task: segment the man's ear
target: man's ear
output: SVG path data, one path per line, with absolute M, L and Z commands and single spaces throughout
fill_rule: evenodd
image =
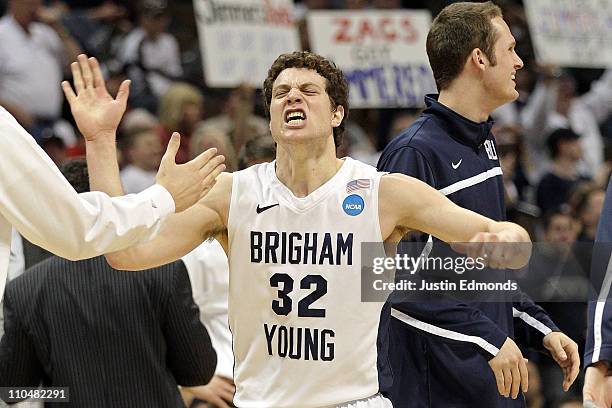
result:
M 338 105 L 334 112 L 332 114 L 332 119 L 331 124 L 333 128 L 340 126 L 344 117 L 344 108 L 342 105 Z
M 489 66 L 489 61 L 488 59 L 482 50 L 478 48 L 475 48 L 470 55 L 470 61 L 477 70 L 483 71 L 488 64 Z

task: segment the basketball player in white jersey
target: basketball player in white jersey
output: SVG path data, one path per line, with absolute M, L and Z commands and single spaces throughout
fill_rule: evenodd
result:
M 148 243 L 109 255 L 107 259 L 114 268 L 130 270 L 150 268 L 176 260 L 210 237 L 217 237 L 228 254 L 230 269 L 229 317 L 235 357 L 236 407 L 321 407 L 325 406 L 388 407 L 391 403 L 380 395 L 376 362 L 376 343 L 381 304 L 361 302 L 360 269 L 361 242 L 397 242 L 407 230 L 421 230 L 445 241 L 512 242 L 530 242 L 527 232 L 516 224 L 496 222 L 457 206 L 426 184 L 403 175 L 378 173 L 375 168 L 349 158 L 336 159 L 336 147 L 342 135 L 343 120 L 348 112 L 348 86 L 341 71 L 326 59 L 307 51 L 282 55 L 275 61 L 264 84 L 264 92 L 270 116 L 270 129 L 277 146 L 276 160 L 230 174 L 220 174 L 214 187 L 198 204 L 168 220 L 158 238 Z M 102 119 L 92 113 L 89 118 L 81 113 L 79 127 L 87 139 L 91 179 L 114 194 L 120 192 L 120 184 L 109 163 L 115 160 L 114 149 L 96 146 L 105 143 L 92 135 Z M 75 80 L 85 82 L 77 96 L 65 83 L 64 88 L 73 110 L 96 105 L 95 99 L 87 89 L 95 86 L 93 78 L 102 78 L 96 64 L 80 58 L 80 72 L 75 72 Z M 488 257 L 490 266 L 518 268 L 526 264 L 529 254 L 525 250 L 519 257 L 497 250 Z

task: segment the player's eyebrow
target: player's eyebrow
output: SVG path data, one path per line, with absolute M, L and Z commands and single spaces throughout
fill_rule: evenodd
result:
M 318 89 L 322 89 L 321 85 L 318 84 L 314 82 L 304 82 L 299 85 L 299 88 L 302 89 L 309 87 L 315 87 Z M 275 92 L 279 90 L 286 90 L 291 88 L 291 85 L 288 83 L 280 83 L 273 88 L 273 92 Z

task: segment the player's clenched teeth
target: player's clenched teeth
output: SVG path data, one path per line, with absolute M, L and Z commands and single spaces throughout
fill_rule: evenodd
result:
M 306 114 L 301 110 L 291 110 L 286 113 L 285 118 L 285 122 L 291 125 L 297 125 L 303 123 L 303 122 L 306 118 Z

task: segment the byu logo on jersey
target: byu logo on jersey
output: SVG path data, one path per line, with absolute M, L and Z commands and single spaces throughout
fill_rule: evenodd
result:
M 356 194 L 353 194 L 346 197 L 343 202 L 342 206 L 345 213 L 351 216 L 356 216 L 360 214 L 364 209 L 365 205 L 364 201 L 362 197 Z
M 485 140 L 484 145 L 488 158 L 492 160 L 497 160 L 498 158 L 495 147 L 494 143 L 490 140 Z

